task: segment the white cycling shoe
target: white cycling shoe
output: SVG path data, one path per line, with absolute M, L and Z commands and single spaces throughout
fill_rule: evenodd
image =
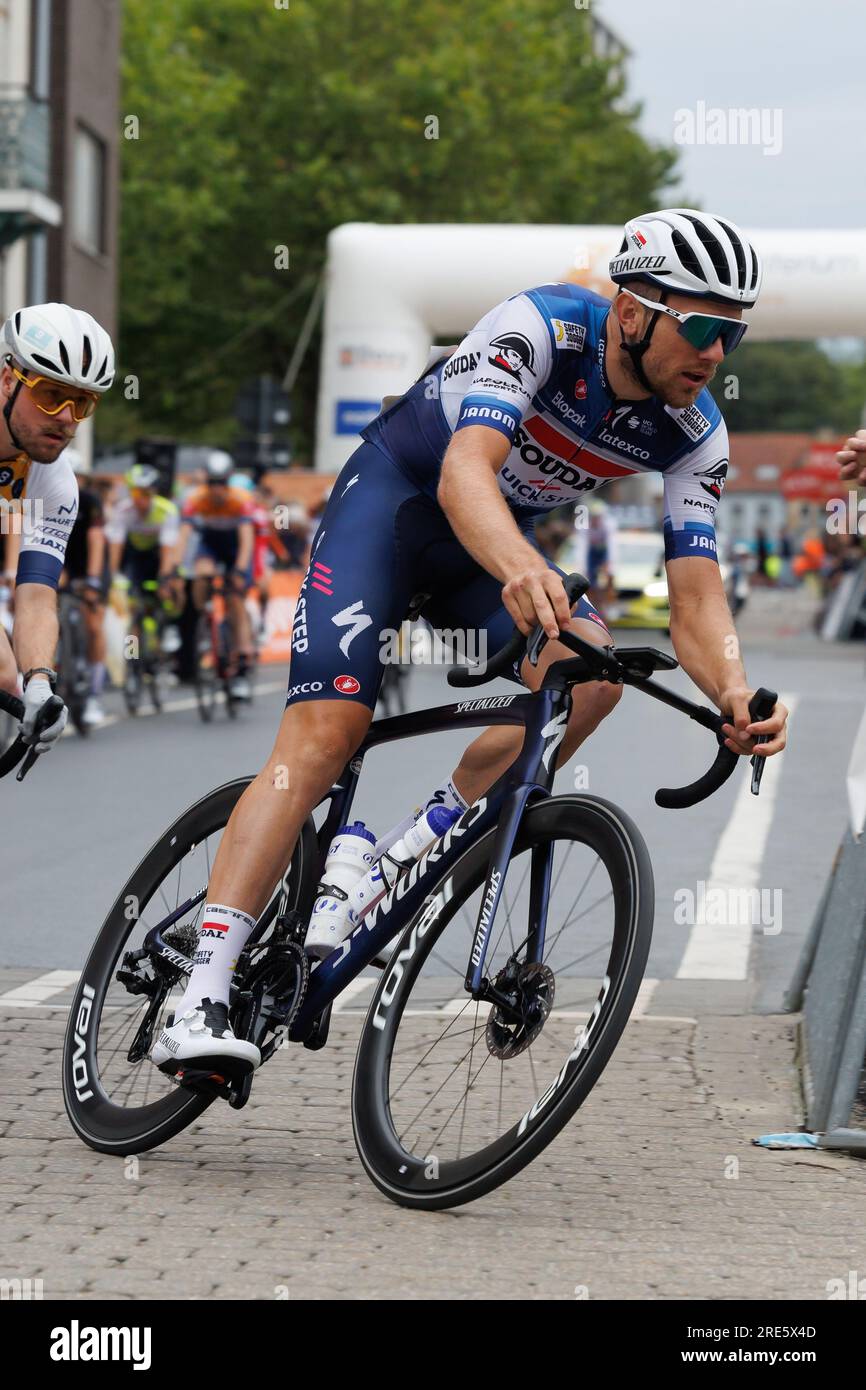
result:
M 200 1071 L 235 1077 L 244 1076 L 255 1070 L 261 1063 L 261 1053 L 257 1046 L 234 1035 L 229 1022 L 227 1005 L 205 998 L 200 1004 L 187 1010 L 169 1026 L 163 1027 L 150 1055 L 154 1065 L 167 1072 Z
M 90 695 L 86 701 L 82 717 L 83 721 L 86 725 L 94 727 L 103 723 L 105 719 L 105 712 L 100 702 L 97 697 Z
M 232 697 L 240 701 L 250 701 L 252 693 L 250 681 L 246 675 L 238 675 L 231 680 L 229 687 Z

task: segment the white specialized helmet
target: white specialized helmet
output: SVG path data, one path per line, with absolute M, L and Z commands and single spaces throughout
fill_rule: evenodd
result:
M 45 375 L 71 385 L 99 393 L 107 391 L 113 383 L 115 371 L 114 350 L 110 336 L 91 315 L 62 303 L 48 303 L 21 308 L 10 316 L 4 325 L 3 340 L 6 348 L 20 365 L 39 375 Z
M 760 257 L 743 233 L 734 223 L 714 215 L 687 208 L 674 208 L 645 213 L 625 223 L 623 244 L 610 262 L 609 275 L 614 284 L 624 286 L 633 281 L 643 281 L 680 294 L 749 307 L 756 302 L 761 287 L 762 269 Z

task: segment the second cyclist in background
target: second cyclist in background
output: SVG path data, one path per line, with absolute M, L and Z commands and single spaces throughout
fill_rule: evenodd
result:
M 226 601 L 227 615 L 237 656 L 237 668 L 230 684 L 232 697 L 247 701 L 251 696 L 249 673 L 254 653 L 251 625 L 245 604 L 245 595 L 251 586 L 254 545 L 253 503 L 250 494 L 230 485 L 234 467 L 230 454 L 215 450 L 209 456 L 206 466 L 206 483 L 188 496 L 183 505 L 179 554 L 185 557 L 194 534 L 195 542 L 192 564 L 195 578 L 202 581 L 218 573 L 225 574 L 227 587 Z M 193 584 L 193 603 L 201 609 L 206 601 L 206 584 Z

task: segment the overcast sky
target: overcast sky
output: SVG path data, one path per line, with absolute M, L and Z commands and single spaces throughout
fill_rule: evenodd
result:
M 682 182 L 679 194 L 686 206 L 696 199 L 706 210 L 724 213 L 748 228 L 866 227 L 866 0 L 646 0 L 589 0 L 597 12 L 633 52 L 628 66 L 630 95 L 644 104 L 641 128 L 647 136 L 673 145 L 676 122 L 688 134 L 684 110 L 698 115 L 699 108 L 763 108 L 767 145 L 781 144 L 779 154 L 765 154 L 759 144 L 678 144 Z

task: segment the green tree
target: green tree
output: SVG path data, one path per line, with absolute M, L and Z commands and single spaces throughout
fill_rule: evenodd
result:
M 261 371 L 283 374 L 323 265 L 327 233 L 341 222 L 616 222 L 659 201 L 659 191 L 672 180 L 675 155 L 641 138 L 614 64 L 592 52 L 590 15 L 567 0 L 477 0 L 465 7 L 446 0 L 292 0 L 284 9 L 260 0 L 125 0 L 122 109 L 139 119 L 139 138 L 123 140 L 122 155 L 121 276 L 121 371 L 139 378 L 139 400 L 108 399 L 101 421 L 102 438 L 128 439 L 143 431 L 172 432 L 186 439 L 226 437 L 238 381 Z M 295 393 L 296 447 L 309 449 L 315 398 L 318 346 L 314 339 Z M 428 117 L 438 120 L 438 139 L 424 137 Z M 288 247 L 287 269 L 275 248 Z
M 750 343 L 746 341 L 718 370 L 712 389 L 730 431 L 815 431 L 821 429 L 849 432 L 858 425 L 866 395 L 866 367 L 860 363 L 839 363 L 832 361 L 816 343 L 804 341 Z

